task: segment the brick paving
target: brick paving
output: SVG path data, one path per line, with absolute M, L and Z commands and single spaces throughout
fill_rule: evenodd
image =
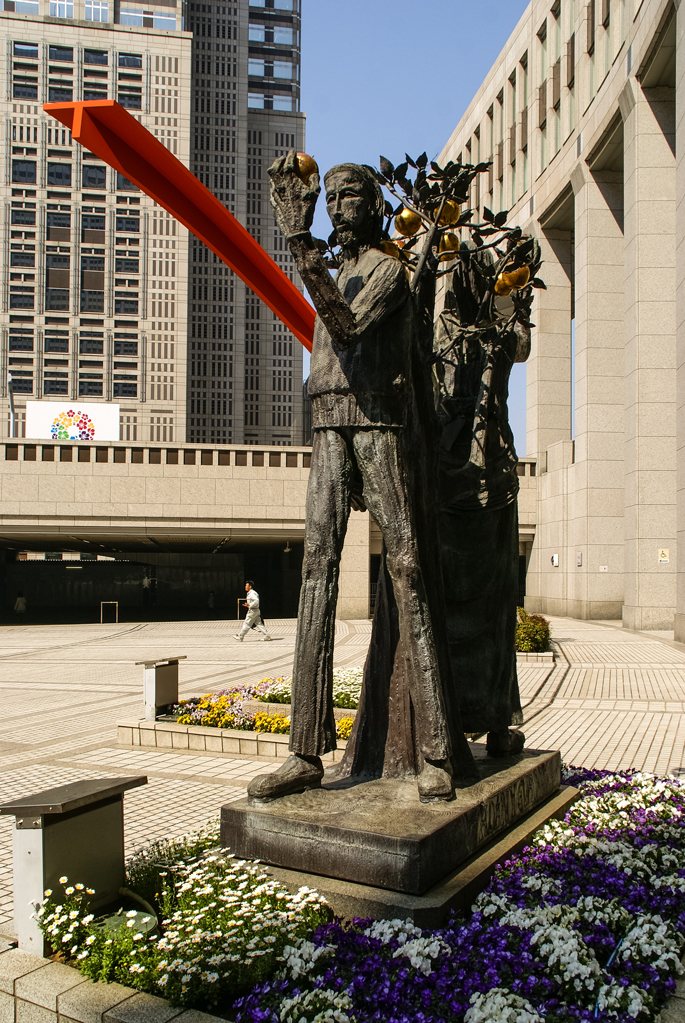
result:
M 180 666 L 181 695 L 195 694 L 291 673 L 296 623 L 292 620 L 269 620 L 274 642 L 265 645 L 252 636 L 240 645 L 232 640 L 237 623 L 223 621 L 109 625 L 11 626 L 0 629 L 0 701 L 0 802 L 72 780 L 145 773 L 150 783 L 125 795 L 127 850 L 131 850 L 150 840 L 182 834 L 216 818 L 222 804 L 241 797 L 252 776 L 276 768 L 274 761 L 181 751 L 126 749 L 117 747 L 116 722 L 142 716 L 142 669 L 134 663 L 145 658 L 187 654 Z M 618 624 L 552 619 L 556 660 L 554 666 L 519 665 L 519 676 L 529 748 L 560 748 L 566 762 L 606 768 L 636 767 L 661 773 L 685 773 L 685 648 L 666 633 L 629 633 Z M 335 666 L 362 665 L 370 637 L 370 622 L 337 622 Z M 12 933 L 11 840 L 13 818 L 0 817 L 0 933 Z

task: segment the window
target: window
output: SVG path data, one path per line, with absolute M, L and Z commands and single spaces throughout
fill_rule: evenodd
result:
M 82 220 L 83 231 L 92 231 L 105 232 L 105 217 L 101 216 L 85 215 L 84 213 Z
M 104 312 L 104 291 L 87 291 L 81 290 L 81 305 L 80 303 L 81 312 Z
M 12 182 L 24 184 L 36 184 L 36 162 L 28 161 L 12 160 Z
M 21 292 L 15 292 L 13 288 L 10 289 L 10 309 L 34 309 L 34 289 L 31 288 L 21 289 Z
M 12 372 L 12 389 L 13 393 L 25 393 L 29 394 L 33 393 L 33 385 L 32 376 L 23 378 L 19 378 Z
M 118 57 L 118 67 L 138 68 L 142 68 L 142 55 L 136 54 L 120 53 Z
M 273 98 L 273 109 L 277 111 L 292 111 L 292 96 L 275 95 Z
M 104 351 L 103 332 L 81 332 L 79 342 L 79 354 L 97 354 L 102 355 Z
M 114 343 L 114 356 L 123 356 L 127 355 L 138 356 L 138 343 L 135 341 L 127 341 L 119 340 L 115 338 Z
M 14 225 L 30 225 L 35 226 L 36 220 L 36 215 L 35 211 L 21 209 L 11 210 L 11 223 Z
M 262 59 L 249 58 L 248 63 L 248 73 L 252 76 L 264 76 L 265 72 L 265 61 Z
M 82 256 L 81 261 L 81 268 L 86 271 L 103 272 L 104 274 L 105 264 L 104 256 Z
M 13 84 L 13 98 L 18 99 L 23 99 L 36 100 L 38 95 L 37 88 L 37 84 L 33 84 L 30 79 L 22 78 L 15 76 Z
M 69 291 L 66 289 L 50 288 L 46 288 L 45 299 L 45 303 L 46 309 L 53 310 L 67 311 L 69 308 Z
M 73 89 L 63 86 L 49 86 L 48 91 L 48 98 L 50 102 L 71 102 L 73 99 Z
M 248 93 L 248 108 L 255 109 L 264 109 L 265 102 L 265 98 L 263 94 L 258 94 Z
M 108 55 L 107 51 L 96 50 L 92 49 L 84 49 L 83 54 L 83 60 L 84 64 L 108 66 Z
M 108 22 L 108 4 L 107 0 L 86 0 L 85 9 L 85 20 L 93 22 L 104 23 Z
M 117 258 L 115 260 L 115 273 L 139 273 L 139 259 Z
M 73 3 L 68 0 L 51 0 L 50 5 L 50 16 L 61 18 L 73 18 Z
M 9 351 L 33 352 L 33 331 L 20 328 L 10 328 L 9 347 Z
M 274 40 L 273 40 L 276 44 L 285 45 L 293 45 L 293 29 L 288 27 L 280 26 L 274 26 L 273 30 Z
M 107 91 L 106 84 L 99 85 L 96 83 L 95 87 L 86 87 L 86 85 L 91 85 L 94 83 L 84 83 L 83 99 L 87 101 L 90 100 L 99 100 L 107 98 Z
M 120 8 L 119 23 L 123 25 L 127 25 L 135 27 L 143 27 L 143 15 L 142 11 Z
M 129 299 L 115 299 L 115 314 L 138 315 L 138 301 Z
M 80 378 L 78 392 L 80 397 L 89 395 L 94 396 L 102 396 L 103 390 L 102 381 L 93 380 Z
M 273 76 L 278 79 L 290 80 L 293 76 L 292 72 L 293 68 L 292 64 L 290 62 L 274 61 L 273 66 Z
M 53 163 L 48 163 L 47 168 L 47 180 L 48 184 L 63 187 L 67 187 L 71 186 L 71 164 Z
M 120 89 L 117 98 L 120 105 L 128 109 L 142 109 L 142 98 L 141 89 L 136 92 L 130 91 L 125 92 Z
M 266 38 L 266 29 L 265 25 L 251 24 L 249 26 L 249 41 L 260 42 L 264 42 Z
M 37 16 L 39 13 L 39 5 L 38 0 L 16 0 L 14 8 L 15 12 L 21 14 L 28 14 Z
M 55 379 L 45 378 L 43 390 L 45 394 L 68 395 L 68 380 L 64 379 Z
M 127 217 L 116 217 L 116 232 L 122 232 L 139 233 L 140 229 L 140 222 L 139 218 Z
M 124 177 L 124 175 L 117 171 L 117 190 L 124 191 L 139 191 L 138 186 Z
M 115 381 L 113 384 L 113 397 L 124 397 L 137 398 L 137 382 L 121 381 L 122 382 Z
M 38 60 L 38 45 L 33 43 L 18 42 L 14 42 L 13 47 L 13 52 L 15 57 L 20 57 L 26 59 Z
M 31 251 L 14 251 L 10 253 L 10 267 L 35 267 L 35 252 Z
M 176 19 L 174 15 L 161 12 L 155 12 L 153 16 L 153 28 L 162 30 L 175 31 L 176 27 Z
M 49 48 L 49 60 L 52 61 L 73 63 L 73 48 L 60 46 L 50 45 Z
M 45 352 L 50 353 L 68 353 L 69 348 L 68 331 L 59 331 L 55 330 L 49 336 L 47 330 L 45 338 L 44 345 Z
M 82 168 L 82 187 L 85 189 L 93 188 L 98 189 L 106 189 L 107 167 L 100 165 L 94 165 L 84 164 Z

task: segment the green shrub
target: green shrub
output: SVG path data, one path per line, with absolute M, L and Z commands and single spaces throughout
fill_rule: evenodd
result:
M 516 651 L 528 653 L 533 652 L 547 652 L 550 647 L 550 633 L 551 629 L 549 621 L 540 615 L 530 615 L 520 606 L 517 610 L 518 620 L 516 630 Z

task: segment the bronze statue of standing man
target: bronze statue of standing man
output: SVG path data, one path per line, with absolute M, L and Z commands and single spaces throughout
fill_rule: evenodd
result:
M 352 164 L 337 165 L 325 175 L 327 210 L 342 251 L 342 264 L 334 281 L 309 230 L 320 190 L 318 175 L 312 175 L 306 184 L 297 177 L 294 151 L 271 166 L 272 203 L 301 275 L 317 310 L 309 381 L 314 433 L 306 509 L 305 547 L 292 686 L 290 757 L 276 773 L 255 778 L 247 790 L 250 797 L 267 800 L 319 785 L 323 776 L 321 756 L 337 747 L 332 695 L 333 650 L 340 561 L 350 509 L 358 494 L 381 529 L 396 603 L 419 762 L 418 789 L 422 802 L 453 798 L 453 769 L 472 774 L 472 757 L 460 730 L 448 727 L 431 606 L 433 600 L 421 565 L 404 432 L 414 405 L 412 367 L 417 331 L 414 299 L 402 263 L 380 251 L 384 204 L 383 194 L 370 168 Z

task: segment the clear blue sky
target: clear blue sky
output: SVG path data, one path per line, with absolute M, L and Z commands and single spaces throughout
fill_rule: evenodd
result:
M 302 81 L 301 108 L 307 114 L 306 150 L 317 159 L 322 171 L 339 162 L 359 162 L 377 166 L 380 153 L 398 164 L 406 151 L 413 157 L 425 150 L 431 158 L 440 152 L 527 6 L 527 0 L 333 0 L 302 0 Z M 519 454 L 525 454 L 525 367 L 515 367 L 511 380 L 510 416 Z M 313 232 L 327 238 L 330 227 L 320 200 Z

